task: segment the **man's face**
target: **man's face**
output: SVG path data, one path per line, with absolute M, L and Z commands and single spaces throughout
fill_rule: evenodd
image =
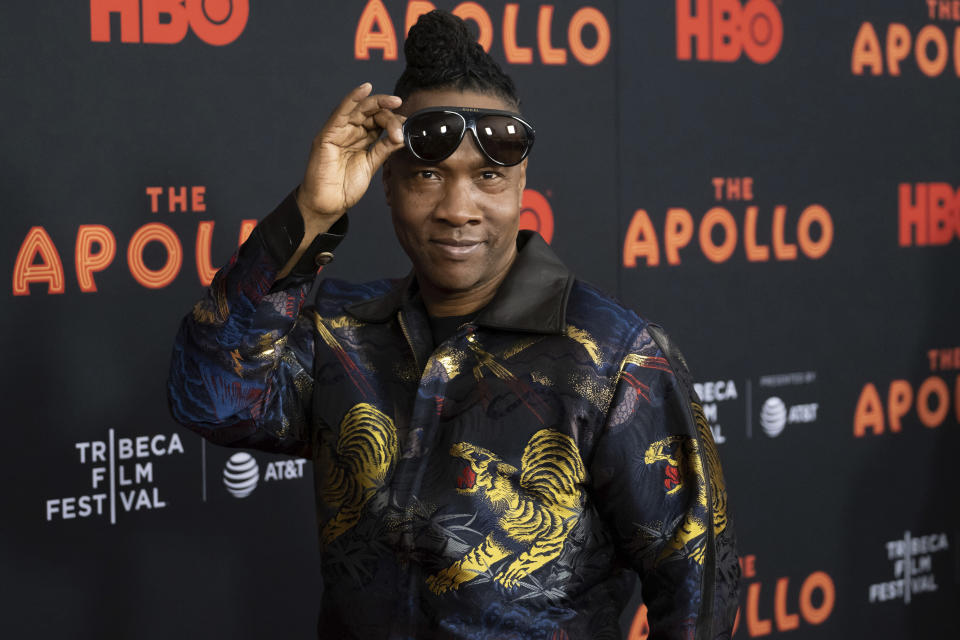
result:
M 417 159 L 405 149 L 395 152 L 385 165 L 383 176 L 385 191 L 398 240 L 413 263 L 421 288 L 442 296 L 459 295 L 494 290 L 508 271 L 516 254 L 516 239 L 526 174 L 526 160 L 514 167 L 502 167 L 489 161 L 479 149 L 471 133 L 466 132 L 457 151 L 439 163 L 428 163 Z M 512 106 L 497 96 L 453 90 L 418 91 L 408 98 L 397 112 L 408 116 L 418 110 L 434 106 L 451 106 L 513 110 Z

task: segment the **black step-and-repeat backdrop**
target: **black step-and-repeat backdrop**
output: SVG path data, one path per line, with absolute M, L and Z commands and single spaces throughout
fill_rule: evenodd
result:
M 697 0 L 553 2 L 355 0 L 82 0 L 70 3 L 7 3 L 0 12 L 2 238 L 0 263 L 9 278 L 3 306 L 4 396 L 2 595 L 5 637 L 136 638 L 311 638 L 321 590 L 309 462 L 213 447 L 173 423 L 166 410 L 165 379 L 174 328 L 215 272 L 256 223 L 299 181 L 312 137 L 344 92 L 366 80 L 388 93 L 402 69 L 403 34 L 417 15 L 437 5 L 471 21 L 481 42 L 515 78 L 538 134 L 524 200 L 523 225 L 538 229 L 573 270 L 666 327 L 686 353 L 721 451 L 738 528 L 744 580 L 735 638 L 945 638 L 960 635 L 960 514 L 956 468 L 960 411 L 960 1 L 898 0 L 816 3 L 799 0 Z M 377 181 L 352 216 L 352 232 L 325 273 L 357 280 L 407 272 Z M 633 606 L 622 618 L 625 637 L 646 636 Z M 227 470 L 248 480 L 242 490 L 224 487 Z

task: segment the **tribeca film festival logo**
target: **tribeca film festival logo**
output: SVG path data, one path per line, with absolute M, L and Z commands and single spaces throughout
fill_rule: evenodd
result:
M 784 632 L 795 630 L 803 626 L 815 626 L 823 624 L 830 618 L 836 604 L 836 586 L 830 574 L 819 569 L 803 576 L 783 576 L 775 578 L 772 599 L 770 581 L 758 572 L 757 556 L 751 554 L 740 557 L 741 579 L 740 592 L 746 595 L 745 600 L 738 609 L 731 635 L 743 627 L 748 638 L 769 636 L 773 631 Z M 628 640 L 646 640 L 649 636 L 646 606 L 642 606 L 636 613 L 628 635 Z
M 741 244 L 747 262 L 794 261 L 801 255 L 810 260 L 820 259 L 830 251 L 834 235 L 834 224 L 830 213 L 822 204 L 807 205 L 798 216 L 789 212 L 786 204 L 773 205 L 772 214 L 762 210 L 761 206 L 753 204 L 756 186 L 752 177 L 715 177 L 710 180 L 710 191 L 718 205 L 711 207 L 696 223 L 688 208 L 672 207 L 667 209 L 662 230 L 662 245 L 656 229 L 646 209 L 636 210 L 628 226 L 623 247 L 623 267 L 636 268 L 638 259 L 643 259 L 647 268 L 661 265 L 661 251 L 668 265 L 682 264 L 681 252 L 695 241 L 700 253 L 713 263 L 724 263 L 732 258 Z
M 760 376 L 756 383 L 764 398 L 758 416 L 758 422 L 763 432 L 769 437 L 776 438 L 790 425 L 809 424 L 817 421 L 819 404 L 810 400 L 813 390 L 808 386 L 817 380 L 817 372 L 805 371 Z M 712 430 L 714 440 L 720 445 L 727 441 L 721 420 L 721 408 L 723 416 L 736 416 L 734 422 L 745 426 L 747 438 L 752 438 L 754 380 L 746 379 L 741 386 L 744 401 L 741 406 L 741 392 L 733 379 L 694 383 L 695 390 L 701 401 L 705 417 Z
M 184 244 L 193 244 L 195 273 L 201 285 L 209 286 L 217 270 L 212 261 L 212 241 L 216 223 L 213 219 L 198 220 L 195 237 L 182 239 L 168 224 L 157 221 L 144 224 L 133 233 L 126 248 L 126 265 L 133 279 L 144 288 L 161 289 L 170 285 L 180 276 L 184 263 Z M 29 296 L 32 285 L 46 285 L 46 294 L 63 294 L 67 287 L 64 264 L 59 250 L 44 226 L 36 225 L 28 230 L 18 251 L 12 277 L 12 292 L 14 296 Z M 77 229 L 73 252 L 77 288 L 84 293 L 98 292 L 95 275 L 111 266 L 117 257 L 118 243 L 115 235 L 109 227 L 101 224 L 80 224 Z M 149 186 L 145 188 L 146 203 L 152 215 L 207 214 L 206 187 L 201 185 L 187 186 Z M 537 230 L 549 244 L 554 234 L 554 216 L 549 200 L 534 189 L 525 189 L 522 199 L 520 228 Z M 256 219 L 243 219 L 239 224 L 238 246 L 248 238 L 257 224 Z M 163 257 L 151 262 L 145 257 L 158 248 Z
M 256 459 L 250 454 L 246 452 L 237 452 L 230 457 L 224 466 L 223 473 L 223 482 L 227 491 L 236 498 L 244 498 L 250 495 L 257 487 L 260 481 L 260 468 Z M 303 477 L 303 470 L 306 460 L 301 458 L 294 460 L 282 460 L 269 462 L 266 467 L 262 478 L 263 482 L 299 479 Z
M 944 74 L 951 60 L 955 78 L 960 76 L 960 0 L 913 0 L 914 7 L 929 23 L 919 28 L 896 22 L 887 25 L 885 35 L 882 40 L 873 24 L 869 20 L 862 23 L 855 37 L 851 59 L 852 75 L 890 76 L 913 75 L 916 68 L 927 77 L 937 77 Z
M 126 249 L 126 265 L 133 279 L 145 288 L 156 289 L 167 287 L 180 275 L 184 260 L 184 242 L 170 226 L 155 220 L 143 225 L 132 234 Z M 45 227 L 38 225 L 29 229 L 19 249 L 14 265 L 12 291 L 14 296 L 29 296 L 31 284 L 46 285 L 46 294 L 62 294 L 67 289 L 64 268 L 60 252 Z M 109 227 L 99 224 L 80 224 L 77 229 L 73 258 L 77 287 L 81 292 L 92 293 L 98 291 L 94 274 L 105 270 L 113 264 L 118 250 L 117 239 Z M 205 186 L 147 186 L 145 194 L 150 213 L 156 215 L 204 214 L 207 210 Z M 212 265 L 211 247 L 215 224 L 214 220 L 199 220 L 194 240 L 196 274 L 202 286 L 209 286 L 217 269 Z M 256 226 L 257 220 L 241 220 L 238 244 L 242 244 Z M 163 258 L 151 265 L 146 258 L 150 244 L 162 249 Z
M 183 445 L 178 433 L 116 438 L 115 429 L 109 429 L 107 440 L 75 442 L 79 464 L 89 469 L 90 493 L 48 499 L 45 503 L 46 521 L 67 520 L 109 516 L 110 524 L 116 524 L 118 510 L 125 512 L 162 509 L 168 506 L 155 483 L 154 459 L 184 453 Z
M 783 24 L 781 14 L 772 0 L 676 0 L 676 55 L 678 60 L 691 60 L 695 52 L 697 61 L 737 62 L 744 53 L 753 63 L 764 64 L 771 62 L 779 53 L 783 39 Z
M 238 38 L 246 26 L 249 14 L 249 0 L 141 0 L 90 0 L 90 26 L 91 42 L 112 42 L 111 17 L 119 16 L 120 43 L 177 44 L 183 40 L 189 30 L 205 43 L 217 46 L 230 44 Z
M 478 2 L 467 1 L 457 4 L 451 12 L 464 20 L 473 22 L 479 30 L 478 41 L 486 52 L 490 51 L 497 34 L 496 27 L 502 25 L 501 43 L 504 56 L 508 64 L 533 64 L 535 57 L 542 65 L 568 65 L 572 59 L 585 66 L 600 64 L 607 57 L 611 46 L 611 30 L 607 18 L 599 9 L 589 6 L 582 6 L 571 14 L 566 23 L 566 40 L 556 36 L 554 26 L 554 5 L 542 4 L 537 8 L 536 34 L 517 31 L 520 12 L 533 11 L 531 4 L 505 3 L 501 20 L 495 22 L 486 8 Z M 433 2 L 422 0 L 408 0 L 403 21 L 395 21 L 382 0 L 367 0 L 356 27 L 353 56 L 358 60 L 370 60 L 372 51 L 379 50 L 384 61 L 397 60 L 402 37 L 421 15 L 438 7 Z M 403 31 L 398 34 L 395 24 L 404 26 Z
M 900 247 L 921 246 L 940 246 L 948 244 L 956 238 L 960 240 L 960 186 L 955 189 L 948 183 L 900 183 L 898 189 L 898 239 Z
M 960 425 L 960 347 L 929 349 L 925 355 L 931 375 L 922 380 L 894 379 L 885 388 L 886 402 L 875 383 L 869 382 L 864 385 L 857 402 L 853 420 L 854 437 L 861 438 L 868 434 L 877 435 L 902 432 L 905 424 L 912 430 L 918 422 L 928 429 L 935 429 L 948 422 Z M 953 375 L 953 393 L 950 389 L 950 375 Z
M 945 532 L 918 536 L 913 536 L 910 531 L 906 531 L 902 539 L 890 541 L 885 544 L 888 560 L 893 563 L 893 580 L 870 585 L 868 589 L 868 598 L 870 603 L 884 602 L 902 599 L 905 605 L 910 603 L 914 595 L 936 592 L 938 587 L 933 569 L 933 554 L 949 549 L 948 538 Z

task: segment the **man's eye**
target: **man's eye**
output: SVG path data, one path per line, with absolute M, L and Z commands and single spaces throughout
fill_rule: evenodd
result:
M 494 171 L 484 171 L 481 175 L 484 180 L 490 180 L 495 179 L 501 177 L 501 173 Z
M 419 178 L 427 179 L 428 180 L 436 178 L 436 173 L 431 170 L 421 170 L 416 173 Z

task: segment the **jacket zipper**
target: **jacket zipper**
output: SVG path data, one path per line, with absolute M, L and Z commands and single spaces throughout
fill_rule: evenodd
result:
M 398 310 L 398 317 L 400 326 L 403 334 L 411 350 L 418 373 L 422 375 L 423 370 L 418 359 L 416 350 L 406 326 L 402 312 Z

